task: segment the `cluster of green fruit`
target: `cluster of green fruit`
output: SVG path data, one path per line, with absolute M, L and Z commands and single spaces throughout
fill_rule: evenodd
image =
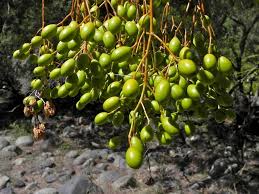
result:
M 179 37 L 167 35 L 171 38 L 169 42 L 163 42 L 162 32 L 159 28 L 166 20 L 161 20 L 163 7 L 169 5 L 169 1 L 153 1 L 148 5 L 131 3 L 127 1 L 123 4 L 117 0 L 107 0 L 93 4 L 83 1 L 79 6 L 83 19 L 79 21 L 73 20 L 67 25 L 50 24 L 41 29 L 41 34 L 32 38 L 30 43 L 23 44 L 21 48 L 13 53 L 13 57 L 22 60 L 26 59 L 35 67 L 33 71 L 35 78 L 31 83 L 32 89 L 40 94 L 40 99 L 35 102 L 39 105 L 36 114 L 44 107 L 41 99 L 49 100 L 58 98 L 73 97 L 80 97 L 75 106 L 79 110 L 83 110 L 88 103 L 98 99 L 103 101 L 103 112 L 97 114 L 94 120 L 95 124 L 100 125 L 111 123 L 115 126 L 119 126 L 128 121 L 131 127 L 128 135 L 129 147 L 126 153 L 126 160 L 128 165 L 133 168 L 139 168 L 143 160 L 144 144 L 156 137 L 159 143 L 163 145 L 170 144 L 181 131 L 177 120 L 179 115 L 194 115 L 206 118 L 211 114 L 218 122 L 222 122 L 227 118 L 233 119 L 235 115 L 231 108 L 233 100 L 226 90 L 230 85 L 230 78 L 232 67 L 230 60 L 223 56 L 216 57 L 213 53 L 206 53 L 206 38 L 196 25 L 197 30 L 191 43 L 187 46 L 186 42 L 181 42 Z M 122 135 L 111 138 L 107 146 L 114 150 L 122 141 Z M 183 130 L 188 137 L 194 129 L 194 126 L 190 120 L 186 119 Z M 100 11 L 104 4 L 114 12 L 101 17 Z M 32 97 L 30 96 L 24 102 L 26 106 Z M 149 48 L 148 44 L 152 45 L 152 49 Z M 150 29 L 150 22 L 153 25 Z M 147 39 L 152 36 L 152 40 Z M 129 115 L 128 119 L 124 115 Z

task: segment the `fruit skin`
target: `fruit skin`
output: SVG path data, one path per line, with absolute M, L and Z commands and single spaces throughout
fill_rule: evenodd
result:
M 190 98 L 194 100 L 196 100 L 200 99 L 200 95 L 201 96 L 199 91 L 198 90 L 196 85 L 194 84 L 190 84 L 187 88 L 187 93 Z
M 126 15 L 126 10 L 124 6 L 122 5 L 118 5 L 117 8 L 117 12 L 118 16 L 123 17 Z
M 174 84 L 171 88 L 171 97 L 175 100 L 181 99 L 184 95 L 184 92 L 183 88 L 176 84 Z
M 160 107 L 159 103 L 155 100 L 152 100 L 151 103 L 153 109 L 155 113 L 160 113 Z
M 136 14 L 137 10 L 135 5 L 130 5 L 127 11 L 127 16 L 129 20 L 132 20 L 136 18 Z
M 116 149 L 121 142 L 121 138 L 118 136 L 114 136 L 116 137 L 113 137 L 109 140 L 108 145 L 109 148 L 112 149 Z
M 200 70 L 197 75 L 198 80 L 202 82 L 202 83 L 206 85 L 210 85 L 214 83 L 215 79 L 214 75 L 210 72 L 206 70 Z
M 171 143 L 172 141 L 172 136 L 168 133 L 165 131 L 161 131 L 163 132 L 159 132 L 157 135 L 158 140 L 160 144 L 165 145 L 167 145 Z
M 108 121 L 108 117 L 110 115 L 106 112 L 103 112 L 99 113 L 96 115 L 94 120 L 95 124 L 100 125 L 106 124 L 105 123 Z
M 58 97 L 61 98 L 65 98 L 69 93 L 69 89 L 68 91 L 65 85 L 66 84 L 64 84 L 61 86 L 60 87 L 58 90 Z
M 139 152 L 143 153 L 144 149 L 143 143 L 142 142 L 139 137 L 135 136 L 133 136 L 130 141 L 130 147 L 132 147 L 136 148 Z
M 189 59 L 183 59 L 179 61 L 178 66 L 179 73 L 184 76 L 189 77 L 193 76 L 193 75 L 197 70 L 196 64 L 191 60 Z
M 203 66 L 204 68 L 210 70 L 208 69 L 212 69 L 215 68 L 217 64 L 217 60 L 215 56 L 216 55 L 210 54 L 206 54 L 203 59 Z
M 154 96 L 156 101 L 160 103 L 161 102 L 165 101 L 168 97 L 170 93 L 170 84 L 166 79 L 162 79 L 157 85 L 155 88 L 155 92 Z
M 123 112 L 119 111 L 117 111 L 113 116 L 112 120 L 112 124 L 115 126 L 119 126 L 122 125 L 122 124 L 124 120 L 124 116 Z
M 76 33 L 76 29 L 75 29 L 70 26 L 66 26 L 60 33 L 59 36 L 59 40 L 63 42 L 67 42 L 71 40 L 75 37 Z
M 184 129 L 186 136 L 190 136 L 191 135 L 193 130 L 194 130 L 194 125 L 190 122 L 186 122 L 184 126 Z
M 78 83 L 77 83 L 79 87 L 81 87 L 85 84 L 86 78 L 86 72 L 82 70 L 80 70 L 76 73 L 78 78 Z
M 98 29 L 96 29 L 94 35 L 94 37 L 93 37 L 96 42 L 98 42 L 98 43 L 103 41 L 103 38 L 104 32 Z
M 127 46 L 122 46 L 118 48 L 117 48 L 112 52 L 111 57 L 112 61 L 120 62 L 125 61 L 129 59 L 132 51 L 132 48 Z
M 73 59 L 68 59 L 67 61 L 62 64 L 61 69 L 61 75 L 63 76 L 67 76 L 71 75 L 74 71 L 76 63 L 77 62 Z
M 40 65 L 47 65 L 51 63 L 53 61 L 54 57 L 52 54 L 45 54 L 41 56 L 37 59 L 39 60 L 36 62 Z
M 218 63 L 218 67 L 217 65 L 218 71 L 219 71 L 223 73 L 227 73 L 226 74 L 231 72 L 232 68 L 233 68 L 232 65 L 231 61 L 227 58 L 223 56 L 221 56 L 220 58 L 219 56 Z
M 69 51 L 68 46 L 66 42 L 62 42 L 60 41 L 57 45 L 56 51 L 57 49 L 58 53 L 63 54 L 68 52 Z
M 173 37 L 169 43 L 169 48 L 172 53 L 177 54 L 180 52 L 181 47 L 181 43 L 179 39 L 175 36 L 176 37 Z
M 139 88 L 139 83 L 134 79 L 130 79 L 126 81 L 123 86 L 122 91 L 123 95 L 126 97 L 134 98 L 135 97 L 138 95 L 140 89 Z
M 80 98 L 79 102 L 84 105 L 85 105 L 92 101 L 92 96 L 90 92 L 83 94 Z
M 76 73 L 74 73 L 72 74 L 66 78 L 65 85 L 68 90 L 72 89 L 77 87 L 78 82 L 78 78 Z
M 110 65 L 111 63 L 111 56 L 109 54 L 103 53 L 102 53 L 99 58 L 99 62 L 102 67 L 105 68 L 105 67 Z
M 116 82 L 112 82 L 107 88 L 107 93 L 110 95 L 115 95 L 119 94 L 119 93 L 121 90 L 121 83 L 118 81 L 114 81 Z
M 125 29 L 128 35 L 130 36 L 134 36 L 138 34 L 138 29 L 136 24 L 135 21 L 128 21 L 127 23 L 126 21 L 125 28 Z
M 143 127 L 140 133 L 140 137 L 142 142 L 145 143 L 151 141 L 153 139 L 154 133 L 152 127 L 150 125 L 146 125 L 148 126 Z
M 110 31 L 106 31 L 103 36 L 103 42 L 105 47 L 109 49 L 113 47 L 115 47 L 116 42 L 116 38 L 115 37 Z
M 41 35 L 43 39 L 44 38 L 49 39 L 55 36 L 57 32 L 57 25 L 55 24 L 50 24 L 48 25 L 42 29 Z
M 112 96 L 114 97 L 111 97 L 104 101 L 103 105 L 103 109 L 108 112 L 110 112 L 116 109 L 120 106 L 120 98 L 116 96 Z
M 31 86 L 32 88 L 36 90 L 42 89 L 41 88 L 43 85 L 42 81 L 39 79 L 34 79 L 33 81 L 32 79 Z
M 170 118 L 169 117 L 161 116 L 160 118 L 162 125 L 163 129 L 168 133 L 171 135 L 174 135 L 179 134 L 179 126 L 174 122 L 170 122 Z
M 192 99 L 190 98 L 183 98 L 181 101 L 181 105 L 184 110 L 189 110 L 191 108 L 192 104 Z
M 134 169 L 139 169 L 142 164 L 143 158 L 142 153 L 135 148 L 133 147 L 131 147 L 127 149 L 126 154 L 126 161 L 128 166 Z
M 95 27 L 94 23 L 90 22 L 87 23 L 82 25 L 80 29 L 80 36 L 82 39 L 83 40 L 89 40 L 93 38 L 95 31 Z
M 43 44 L 43 40 L 41 36 L 34 36 L 31 40 L 31 44 L 33 48 L 35 48 L 39 47 Z
M 122 21 L 121 20 L 118 16 L 113 16 L 110 20 L 109 18 L 108 25 L 108 30 L 112 32 L 113 33 L 118 33 L 120 30 Z
M 34 75 L 39 76 L 43 76 L 45 73 L 45 67 L 41 66 L 37 66 L 39 67 L 34 68 L 33 73 Z
M 190 48 L 188 47 L 183 47 L 180 51 L 179 55 L 180 59 L 193 59 L 194 56 L 192 55 L 194 55 Z

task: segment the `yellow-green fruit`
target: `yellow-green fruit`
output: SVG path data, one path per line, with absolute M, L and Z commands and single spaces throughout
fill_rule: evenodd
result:
M 191 122 L 186 122 L 184 126 L 184 129 L 186 136 L 190 136 L 194 130 L 195 127 L 194 126 Z
M 43 39 L 44 38 L 49 39 L 55 36 L 57 32 L 57 25 L 55 24 L 50 24 L 48 25 L 42 29 L 41 35 Z
M 90 22 L 87 23 L 82 25 L 80 29 L 80 36 L 82 40 L 91 40 L 93 38 L 95 31 L 95 27 L 94 23 Z
M 153 129 L 150 125 L 146 125 L 148 126 L 143 127 L 140 133 L 140 137 L 142 142 L 144 143 L 148 142 L 152 140 L 154 135 Z
M 139 83 L 134 79 L 130 79 L 126 81 L 123 86 L 122 91 L 123 95 L 126 97 L 134 98 L 135 97 L 138 95 L 140 89 L 139 88 Z
M 76 73 L 74 73 L 72 74 L 66 78 L 65 85 L 68 90 L 73 89 L 73 88 L 77 87 L 78 83 L 78 78 Z
M 70 26 L 66 26 L 60 33 L 59 36 L 59 40 L 63 42 L 67 42 L 71 40 L 75 37 L 77 30 L 74 28 Z
M 208 69 L 212 69 L 215 68 L 217 64 L 217 60 L 215 56 L 216 55 L 210 54 L 206 54 L 203 59 L 203 66 L 204 68 L 210 70 Z
M 43 109 L 44 105 L 44 104 L 43 100 L 39 99 L 41 100 L 37 100 L 35 107 L 34 105 L 34 110 L 37 112 L 39 112 Z
M 79 102 L 84 105 L 85 105 L 92 101 L 92 96 L 90 92 L 83 94 L 80 98 Z
M 163 145 L 167 145 L 171 143 L 172 141 L 173 140 L 171 135 L 165 131 L 158 133 L 157 137 L 160 144 Z
M 59 78 L 61 74 L 61 69 L 60 68 L 56 68 L 52 70 L 49 75 L 49 78 L 54 80 Z
M 153 109 L 155 113 L 160 113 L 160 107 L 159 103 L 155 100 L 152 100 L 151 103 L 152 109 Z
M 103 42 L 105 47 L 109 49 L 113 47 L 115 47 L 116 42 L 116 38 L 115 37 L 110 31 L 106 31 L 103 36 Z
M 175 100 L 176 100 L 180 99 L 184 97 L 184 92 L 183 88 L 176 84 L 174 84 L 171 88 L 171 97 Z
M 45 73 L 45 67 L 41 66 L 37 66 L 39 67 L 35 67 L 33 71 L 33 74 L 37 76 L 43 76 Z
M 162 125 L 163 129 L 168 133 L 171 135 L 175 135 L 179 133 L 179 128 L 178 124 L 173 121 L 171 121 L 169 117 L 161 116 L 160 118 Z
M 54 57 L 52 54 L 45 54 L 41 55 L 38 59 L 37 63 L 40 65 L 47 65 L 51 63 L 53 61 Z
M 33 81 L 32 79 L 31 86 L 32 88 L 36 90 L 38 90 L 42 88 L 43 84 L 41 80 L 39 79 L 34 79 Z
M 123 112 L 119 111 L 118 111 L 114 113 L 112 120 L 112 124 L 115 126 L 121 126 L 124 120 L 124 116 Z
M 30 43 L 24 43 L 20 49 L 20 52 L 24 53 L 28 52 L 31 48 L 31 47 Z
M 121 142 L 121 138 L 118 136 L 114 136 L 116 137 L 113 137 L 109 140 L 108 145 L 109 148 L 112 149 L 116 149 L 119 145 Z
M 214 83 L 215 79 L 214 75 L 210 72 L 206 70 L 201 69 L 198 73 L 197 75 L 197 79 L 202 83 L 206 85 L 210 85 Z
M 181 105 L 184 110 L 189 110 L 191 108 L 192 104 L 192 99 L 190 98 L 183 98 L 181 101 Z
M 99 58 L 99 62 L 102 67 L 104 68 L 111 65 L 111 56 L 109 54 L 103 53 L 102 53 Z
M 193 59 L 194 55 L 192 51 L 189 47 L 183 47 L 180 51 L 179 55 L 180 59 Z
M 76 109 L 79 110 L 83 110 L 85 108 L 86 104 L 79 103 L 81 102 L 79 100 L 76 104 Z
M 177 54 L 180 52 L 181 48 L 181 43 L 179 39 L 175 36 L 174 36 L 169 43 L 169 48 L 172 53 Z
M 128 60 L 130 58 L 132 50 L 132 48 L 127 46 L 122 46 L 118 48 L 117 48 L 112 52 L 111 57 L 112 61 L 120 62 Z
M 121 83 L 118 81 L 114 81 L 116 82 L 112 82 L 107 88 L 107 93 L 110 95 L 116 95 L 120 93 L 121 89 Z
M 233 68 L 232 65 L 231 61 L 227 58 L 223 56 L 219 57 L 218 61 L 218 65 L 217 67 L 219 72 L 226 73 L 226 74 L 230 72 L 231 72 L 232 68 Z
M 109 18 L 108 25 L 108 30 L 112 32 L 113 33 L 118 33 L 120 30 L 122 21 L 121 20 L 118 16 L 113 16 L 110 20 Z
M 64 84 L 60 86 L 58 90 L 58 97 L 60 98 L 64 98 L 69 94 L 69 90 L 66 88 L 65 84 Z
M 128 35 L 130 36 L 134 36 L 138 34 L 138 30 L 137 25 L 135 22 L 136 21 L 128 21 L 127 23 L 126 21 L 125 28 L 125 29 Z
M 43 44 L 43 40 L 41 36 L 34 36 L 31 40 L 31 44 L 33 48 L 35 48 L 39 47 Z
M 68 42 L 67 41 L 67 46 L 69 50 L 73 50 L 76 51 L 80 48 L 82 40 L 79 38 L 75 38 L 73 39 Z
M 141 152 L 135 148 L 133 147 L 131 147 L 127 149 L 126 154 L 126 161 L 128 166 L 134 169 L 138 169 L 142 165 L 143 157 Z
M 94 120 L 95 124 L 99 125 L 103 125 L 103 124 L 107 123 L 109 114 L 106 112 L 102 112 L 100 113 L 99 113 L 96 115 Z
M 179 73 L 184 76 L 189 77 L 193 76 L 197 70 L 196 64 L 194 63 L 195 62 L 189 59 L 183 59 L 179 61 L 178 66 Z
M 76 61 L 73 59 L 68 59 L 67 61 L 62 64 L 61 69 L 61 75 L 63 76 L 67 76 L 71 75 L 74 71 L 76 65 Z
M 71 90 L 70 90 L 68 95 L 71 97 L 73 97 L 77 96 L 77 95 L 79 92 L 80 88 L 79 87 L 75 87 Z
M 85 84 L 86 78 L 86 72 L 82 70 L 80 70 L 76 73 L 78 78 L 78 83 L 77 83 L 79 87 L 81 87 Z
M 60 60 L 58 61 L 62 61 L 66 59 L 67 59 L 68 53 L 63 54 L 57 53 L 56 54 L 56 59 Z
M 60 87 L 61 86 L 57 86 L 53 88 L 50 93 L 50 97 L 53 99 L 59 98 L 58 97 L 58 90 Z
M 61 41 L 57 44 L 57 48 L 56 48 L 58 52 L 58 53 L 63 54 L 68 52 L 69 51 L 67 42 L 63 42 Z
M 113 8 L 117 8 L 116 7 L 118 4 L 118 0 L 111 0 L 111 4 Z
M 20 59 L 21 54 L 20 50 L 16 50 L 15 52 L 14 50 L 13 57 L 13 58 L 18 59 Z
M 170 93 L 170 84 L 166 79 L 162 79 L 156 86 L 155 88 L 155 92 L 154 96 L 156 101 L 160 103 L 161 102 L 165 101 L 168 97 Z
M 42 47 L 41 45 L 39 52 L 41 55 L 44 54 L 50 53 L 50 50 L 48 46 L 47 45 L 43 45 Z
M 127 11 L 127 16 L 129 20 L 134 20 L 136 17 L 137 9 L 135 5 L 130 5 Z
M 94 41 L 98 42 L 99 43 L 103 41 L 104 32 L 98 29 L 96 29 L 94 35 L 93 39 L 94 37 Z
M 37 99 L 33 96 L 28 96 L 23 99 L 23 104 L 26 106 L 28 106 L 31 100 L 33 100 L 33 101 Z
M 199 100 L 201 95 L 200 94 L 200 93 L 196 85 L 194 84 L 190 84 L 187 88 L 187 93 L 190 98 L 194 100 Z
M 133 136 L 130 141 L 130 147 L 133 147 L 139 151 L 139 152 L 143 153 L 144 149 L 143 143 L 142 142 L 139 137 L 135 136 Z
M 116 109 L 120 106 L 120 101 L 119 97 L 115 96 L 111 97 L 104 101 L 103 105 L 103 109 L 108 112 L 110 112 Z
M 118 16 L 123 17 L 126 15 L 126 8 L 122 5 L 118 5 L 117 8 L 117 12 Z

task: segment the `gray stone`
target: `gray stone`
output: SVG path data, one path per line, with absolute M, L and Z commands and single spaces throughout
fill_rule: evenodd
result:
M 14 152 L 6 151 L 1 150 L 0 153 L 0 160 L 10 160 L 17 156 L 18 155 Z
M 101 188 L 100 188 L 89 180 L 88 178 L 81 176 L 76 176 L 74 177 L 59 188 L 59 194 L 84 194 L 88 193 L 89 194 L 102 194 L 103 192 Z
M 102 172 L 97 180 L 97 182 L 101 185 L 109 184 L 120 178 L 121 174 L 117 171 L 112 170 L 110 171 L 106 171 Z
M 129 188 L 135 188 L 137 186 L 137 182 L 135 178 L 134 177 L 130 175 L 126 175 L 126 176 L 121 177 L 114 182 L 113 182 L 112 186 L 114 190 L 119 190 Z
M 15 159 L 12 163 L 12 164 L 17 166 L 22 164 L 27 160 L 24 158 L 19 158 Z
M 17 138 L 15 144 L 18 146 L 32 146 L 34 142 L 32 136 L 21 136 Z
M 30 183 L 25 187 L 25 191 L 33 190 L 38 187 L 38 183 L 35 181 Z
M 10 179 L 8 176 L 2 175 L 4 176 L 0 176 L 0 189 L 3 189 L 7 184 Z
M 9 143 L 4 137 L 0 137 L 0 150 L 9 145 Z
M 7 187 L 7 188 L 1 190 L 0 193 L 1 194 L 15 194 L 15 193 L 11 187 Z
M 14 145 L 10 145 L 2 149 L 4 151 L 15 152 L 17 154 L 21 154 L 22 152 L 22 150 L 18 147 Z
M 14 179 L 13 182 L 12 180 L 14 187 L 19 188 L 26 186 L 25 185 L 25 183 L 20 179 L 16 179 L 18 178 Z
M 51 168 L 55 167 L 55 163 L 53 158 L 49 158 L 45 160 L 44 160 L 39 163 L 39 167 L 42 169 L 47 168 L 47 167 Z
M 112 164 L 118 168 L 122 169 L 126 169 L 127 167 L 125 160 L 123 157 L 115 153 L 111 153 L 113 154 L 109 154 L 107 160 L 112 163 L 114 163 Z
M 79 155 L 81 156 L 76 157 L 74 161 L 73 162 L 74 165 L 81 165 L 87 160 L 91 158 L 95 158 L 97 156 L 96 152 L 93 151 L 95 150 L 87 150 L 89 149 L 85 150 L 82 154 Z
M 58 191 L 54 188 L 44 188 L 35 192 L 33 193 L 36 194 L 58 194 Z
M 55 174 L 51 174 L 49 175 L 48 175 L 44 178 L 47 183 L 51 183 L 56 181 L 57 180 L 57 176 Z
M 73 158 L 73 159 L 77 157 L 79 154 L 78 150 L 73 150 L 69 151 L 67 154 L 66 152 L 65 158 Z

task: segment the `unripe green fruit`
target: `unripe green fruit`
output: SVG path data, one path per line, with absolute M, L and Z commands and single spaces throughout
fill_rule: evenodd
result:
M 118 0 L 111 0 L 111 4 L 113 8 L 117 8 L 116 7 L 118 4 Z
M 176 84 L 174 84 L 171 88 L 171 97 L 175 100 L 176 100 L 180 99 L 184 97 L 184 92 L 183 88 Z
M 119 111 L 115 112 L 117 113 L 114 113 L 112 120 L 112 124 L 115 126 L 121 126 L 124 120 L 124 116 L 123 112 Z
M 85 105 L 92 101 L 92 95 L 89 91 L 88 93 L 83 94 L 80 98 L 79 102 L 84 105 Z
M 81 102 L 79 100 L 76 104 L 76 109 L 79 110 L 83 110 L 85 108 L 86 104 L 79 103 Z
M 114 81 L 116 82 L 112 82 L 107 88 L 107 93 L 110 95 L 116 95 L 120 93 L 121 89 L 121 83 L 118 81 Z
M 200 70 L 197 75 L 198 80 L 201 82 L 206 85 L 210 85 L 214 83 L 215 79 L 214 75 L 210 72 L 206 70 Z
M 159 104 L 156 100 L 152 100 L 151 102 L 152 108 L 153 109 L 155 113 L 160 113 L 160 105 Z
M 61 42 L 61 41 L 57 44 L 57 48 L 56 48 L 58 52 L 58 53 L 63 54 L 68 52 L 69 51 L 67 42 Z
M 141 152 L 135 148 L 133 147 L 131 147 L 127 149 L 126 156 L 126 161 L 128 166 L 134 169 L 136 169 L 140 168 L 141 165 L 143 160 L 143 157 Z
M 33 71 L 33 74 L 37 76 L 43 76 L 45 73 L 45 67 L 41 66 L 37 66 L 39 67 L 35 67 Z
M 86 78 L 86 72 L 82 70 L 80 70 L 76 73 L 78 78 L 78 83 L 77 83 L 79 87 L 81 87 L 85 84 Z
M 161 102 L 165 101 L 168 97 L 170 93 L 170 84 L 166 79 L 162 79 L 156 86 L 155 88 L 155 92 L 154 96 L 156 101 L 160 103 Z
M 179 39 L 175 36 L 176 37 L 173 37 L 169 43 L 169 48 L 172 53 L 177 54 L 180 52 L 181 48 L 181 43 Z
M 179 133 L 179 126 L 174 121 L 170 121 L 170 118 L 169 117 L 161 116 L 160 118 L 162 125 L 163 129 L 168 133 L 171 135 L 175 135 Z
M 158 133 L 157 137 L 160 144 L 163 145 L 167 145 L 171 143 L 172 141 L 173 140 L 171 135 L 165 131 Z
M 190 84 L 187 88 L 187 93 L 190 98 L 194 100 L 199 100 L 201 95 L 200 94 L 200 93 L 196 85 L 194 84 Z
M 102 113 L 98 113 L 95 118 L 94 121 L 96 125 L 102 125 L 106 123 L 107 123 L 109 114 L 106 112 L 100 112 Z
M 103 68 L 108 67 L 111 65 L 111 56 L 109 54 L 103 53 L 100 55 L 99 62 L 100 64 Z
M 184 131 L 186 135 L 186 136 L 190 136 L 194 130 L 195 126 L 190 122 L 186 122 L 184 126 Z
M 180 59 L 193 59 L 194 57 L 194 55 L 191 49 L 187 47 L 183 47 L 180 51 L 179 55 Z
M 151 141 L 153 139 L 154 133 L 152 127 L 150 125 L 146 125 L 148 126 L 143 127 L 140 133 L 140 135 L 141 141 L 145 143 Z
M 18 59 L 20 59 L 21 54 L 20 50 L 16 50 L 15 52 L 14 50 L 13 57 L 13 58 Z
M 37 64 L 38 63 L 40 65 L 44 65 L 44 66 L 48 65 L 53 61 L 54 57 L 52 54 L 44 54 L 42 55 L 38 58 Z
M 67 61 L 62 64 L 61 69 L 61 75 L 63 76 L 67 76 L 71 75 L 74 71 L 76 65 L 76 61 L 73 59 L 68 59 Z
M 179 61 L 178 66 L 179 73 L 184 76 L 189 77 L 193 76 L 197 70 L 196 64 L 191 60 L 189 59 L 183 59 Z
M 82 25 L 80 29 L 80 36 L 82 40 L 91 40 L 93 38 L 95 31 L 95 27 L 94 23 L 90 22 L 87 23 Z
M 31 48 L 31 47 L 30 43 L 24 43 L 21 48 L 20 51 L 20 52 L 24 53 L 28 52 Z
M 31 40 L 31 44 L 33 48 L 35 48 L 39 47 L 43 44 L 43 40 L 41 36 L 34 36 Z
M 130 5 L 127 11 L 127 16 L 129 20 L 134 20 L 136 17 L 137 9 L 135 5 Z
M 88 55 L 83 53 L 84 54 L 79 55 L 78 59 L 77 60 L 77 66 L 79 70 L 84 70 L 89 67 L 90 63 L 91 62 L 89 57 Z
M 134 79 L 130 79 L 126 81 L 123 86 L 122 91 L 123 95 L 126 97 L 134 98 L 135 97 L 138 95 L 140 89 L 139 88 L 139 83 Z
M 132 51 L 132 48 L 127 46 L 122 46 L 118 48 L 117 48 L 112 52 L 111 57 L 112 61 L 120 62 L 125 61 L 129 59 Z
M 63 42 L 67 42 L 71 40 L 75 37 L 77 31 L 76 29 L 71 27 L 72 26 L 67 26 L 60 32 L 59 36 L 59 40 Z
M 72 88 L 72 90 L 70 90 L 68 95 L 71 97 L 73 97 L 77 96 L 77 95 L 79 92 L 80 88 L 76 86 L 77 87 Z
M 110 112 L 116 109 L 120 106 L 120 101 L 119 97 L 115 96 L 111 97 L 104 101 L 103 105 L 103 109 L 108 112 Z
M 118 16 L 113 16 L 110 20 L 109 18 L 108 25 L 108 30 L 112 32 L 113 33 L 118 33 L 120 30 L 122 21 L 121 20 Z
M 68 90 L 73 89 L 73 88 L 77 87 L 78 83 L 78 78 L 76 73 L 74 73 L 72 74 L 66 78 L 65 85 Z
M 49 75 L 49 78 L 54 80 L 59 78 L 61 74 L 61 69 L 60 68 L 56 68 L 52 70 Z
M 116 149 L 119 145 L 121 142 L 121 138 L 118 136 L 114 136 L 116 137 L 113 137 L 109 140 L 108 145 L 109 148 L 112 149 Z
M 69 94 L 69 90 L 66 88 L 65 84 L 61 85 L 58 89 L 58 97 L 60 98 L 64 98 Z
M 109 49 L 113 47 L 115 47 L 116 42 L 116 38 L 115 37 L 110 31 L 106 31 L 103 36 L 103 42 L 105 47 Z
M 94 41 L 98 42 L 99 43 L 103 41 L 104 32 L 98 29 L 96 29 L 94 35 L 93 39 L 94 37 Z
M 43 85 L 42 81 L 39 79 L 34 79 L 33 81 L 32 79 L 31 85 L 32 89 L 37 90 L 41 89 Z
M 143 153 L 144 149 L 143 143 L 142 142 L 137 136 L 133 136 L 130 141 L 130 147 L 132 147 L 139 151 L 139 152 Z
M 203 66 L 204 68 L 210 70 L 208 69 L 212 69 L 215 68 L 217 64 L 217 60 L 215 56 L 212 54 L 206 54 L 203 59 Z
M 122 5 L 118 5 L 117 8 L 117 15 L 121 17 L 124 17 L 126 14 L 126 8 Z
M 44 38 L 49 39 L 55 36 L 57 32 L 57 25 L 55 24 L 50 24 L 48 25 L 42 29 L 41 35 L 43 39 Z
M 79 38 L 75 38 L 73 39 L 68 42 L 67 41 L 67 46 L 69 50 L 73 50 L 76 51 L 80 48 L 82 40 Z
M 226 74 L 230 72 L 231 72 L 232 68 L 232 64 L 230 60 L 227 58 L 223 56 L 221 56 L 220 58 L 219 56 L 218 63 L 218 71 L 223 72 L 221 73 L 226 73 Z
M 135 21 L 128 21 L 127 23 L 126 21 L 125 28 L 125 29 L 128 35 L 130 36 L 134 36 L 138 34 L 138 29 L 136 24 Z
M 183 98 L 181 101 L 181 105 L 184 110 L 189 110 L 191 108 L 192 104 L 192 99 L 190 98 Z

